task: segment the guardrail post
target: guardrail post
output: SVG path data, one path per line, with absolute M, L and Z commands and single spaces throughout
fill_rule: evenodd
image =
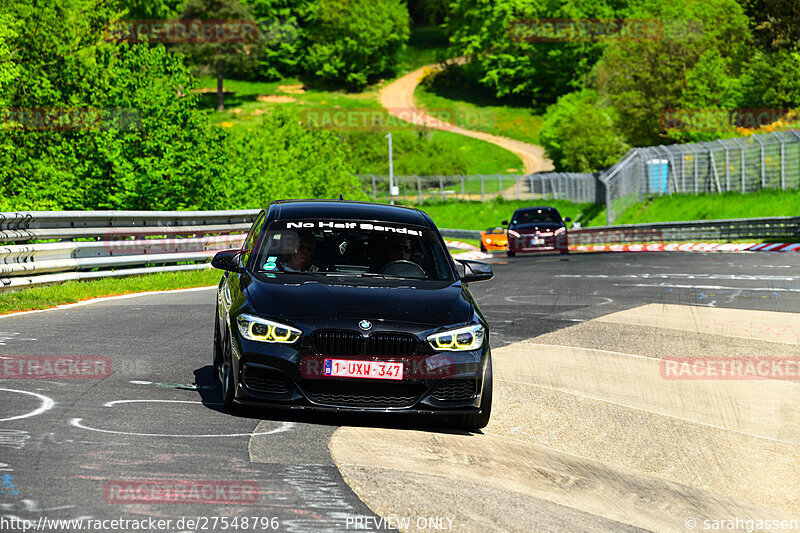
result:
M 421 205 L 423 204 L 421 181 L 420 177 L 416 174 L 415 177 L 417 182 L 418 190 L 418 204 Z
M 760 144 L 761 160 L 761 185 L 762 189 L 766 188 L 766 179 L 765 156 L 765 144 L 760 140 L 759 136 L 755 134 L 751 136 Z
M 736 137 L 731 139 L 740 147 L 741 153 L 741 192 L 744 193 L 746 192 L 746 173 L 745 169 L 746 161 L 746 151 L 744 146 Z

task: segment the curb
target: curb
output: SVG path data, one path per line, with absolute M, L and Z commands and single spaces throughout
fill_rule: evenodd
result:
M 570 246 L 570 251 L 585 252 L 757 252 L 800 252 L 800 243 L 717 243 L 702 242 L 698 243 L 662 243 L 640 244 L 618 244 L 584 245 Z

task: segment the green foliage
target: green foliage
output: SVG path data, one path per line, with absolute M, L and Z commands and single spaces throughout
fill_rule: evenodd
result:
M 481 73 L 480 82 L 491 89 L 497 97 L 517 96 L 537 105 L 554 101 L 562 94 L 583 86 L 584 80 L 602 53 L 605 44 L 598 42 L 533 42 L 525 26 L 542 19 L 613 19 L 625 16 L 628 10 L 628 0 L 576 1 L 561 2 L 542 0 L 455 0 L 452 5 L 452 13 L 448 21 L 448 28 L 451 33 L 451 41 L 461 55 L 469 56 Z
M 13 62 L 12 50 L 8 42 L 16 37 L 17 33 L 15 29 L 14 21 L 8 16 L 0 14 L 0 106 L 4 105 L 4 93 L 7 87 L 19 73 L 19 67 Z
M 617 131 L 613 117 L 614 109 L 600 106 L 596 93 L 590 89 L 562 96 L 557 103 L 549 107 L 545 116 L 539 136 L 541 144 L 545 147 L 548 156 L 553 160 L 556 170 L 571 172 L 594 172 L 612 165 L 630 148 Z
M 102 116 L 102 121 L 89 124 L 68 123 L 66 129 L 40 126 L 25 128 L 23 122 L 7 123 L 0 139 L 0 211 L 24 209 L 223 209 L 258 205 L 280 196 L 330 196 L 354 188 L 346 153 L 333 136 L 304 130 L 296 120 L 280 115 L 265 120 L 262 127 L 239 140 L 212 124 L 204 113 L 197 110 L 196 81 L 178 54 L 168 53 L 162 45 L 111 43 L 102 36 L 107 23 L 119 14 L 96 0 L 71 0 L 38 6 L 18 1 L 9 14 L 18 33 L 5 31 L 1 48 L 14 50 L 13 68 L 17 73 L 3 92 L 8 107 L 37 112 L 65 111 L 78 116 Z M 255 195 L 241 172 L 241 168 L 265 190 Z
M 232 133 L 227 141 L 228 166 L 226 179 L 228 183 L 227 189 L 234 195 L 237 207 L 244 208 L 260 207 L 273 200 L 288 198 L 338 198 L 341 193 L 345 198 L 355 200 L 367 200 L 366 194 L 360 189 L 358 181 L 351 173 L 349 150 L 332 132 L 321 130 L 309 130 L 300 125 L 297 117 L 288 112 L 278 110 L 264 117 L 260 127 Z
M 777 109 L 794 107 L 800 104 L 800 53 L 786 50 L 777 50 L 769 52 L 760 50 L 756 50 L 749 59 L 744 69 L 742 80 L 744 99 L 743 103 L 744 107 Z
M 611 43 L 605 51 L 598 66 L 597 83 L 599 94 L 615 108 L 619 116 L 618 126 L 628 141 L 638 146 L 664 143 L 666 135 L 665 128 L 660 119 L 666 110 L 724 108 L 735 107 L 741 99 L 738 77 L 740 68 L 747 56 L 748 20 L 737 0 L 710 0 L 702 2 L 673 2 L 669 0 L 649 0 L 632 16 L 673 21 L 673 25 L 666 26 L 662 38 L 657 40 L 621 41 Z M 715 132 L 696 132 L 698 137 L 716 138 L 720 135 Z
M 261 44 L 259 59 L 258 74 L 262 79 L 273 80 L 302 74 L 308 44 L 304 29 L 313 19 L 318 0 L 243 0 L 249 7 L 258 25 L 273 34 Z
M 353 89 L 361 89 L 379 74 L 388 72 L 395 63 L 397 54 L 409 37 L 409 16 L 406 6 L 399 0 L 320 0 L 313 24 L 308 28 L 307 35 L 309 43 L 306 60 L 306 73 L 316 82 L 332 85 L 340 84 Z

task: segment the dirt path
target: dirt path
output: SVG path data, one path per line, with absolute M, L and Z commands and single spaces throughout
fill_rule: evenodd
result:
M 426 65 L 396 80 L 382 89 L 380 95 L 380 103 L 391 114 L 405 120 L 434 129 L 449 131 L 489 142 L 512 152 L 522 159 L 526 173 L 554 170 L 553 163 L 544 156 L 544 149 L 540 146 L 482 132 L 466 129 L 437 120 L 415 106 L 414 92 L 425 72 L 434 69 L 440 69 L 441 65 Z

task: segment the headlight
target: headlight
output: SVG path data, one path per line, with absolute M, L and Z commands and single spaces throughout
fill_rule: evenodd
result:
M 485 331 L 482 325 L 472 325 L 469 326 L 433 334 L 427 337 L 428 344 L 435 350 L 440 351 L 466 351 L 479 349 L 483 343 Z
M 302 333 L 301 331 L 295 328 L 282 324 L 261 318 L 245 314 L 240 314 L 236 320 L 240 334 L 247 339 L 262 342 L 291 344 L 297 341 Z

